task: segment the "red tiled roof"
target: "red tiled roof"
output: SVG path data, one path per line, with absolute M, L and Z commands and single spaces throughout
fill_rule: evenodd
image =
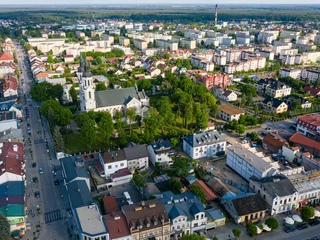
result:
M 2 147 L 1 150 L 0 161 L 3 161 L 3 163 L 0 167 L 0 175 L 6 172 L 8 172 L 19 175 L 22 175 L 23 171 L 22 167 L 23 161 L 23 144 L 19 142 L 4 142 Z M 14 146 L 17 146 L 17 151 L 14 150 Z M 6 169 L 3 172 L 2 169 Z
M 310 93 L 312 95 L 320 95 L 320 90 L 316 88 L 313 88 L 309 86 L 306 86 L 303 88 L 306 93 Z
M 13 61 L 14 59 L 12 55 L 7 52 L 4 52 L 0 54 L 0 61 L 4 61 L 11 60 Z
M 281 148 L 283 146 L 283 142 L 269 135 L 266 135 L 263 140 L 263 142 L 264 142 L 278 148 Z
M 217 199 L 218 198 L 216 194 L 212 192 L 208 186 L 201 180 L 198 180 L 196 181 L 195 182 L 191 184 L 193 185 L 197 185 L 201 187 L 204 192 L 204 193 L 206 197 L 206 201 L 209 201 L 213 199 Z
M 114 196 L 104 196 L 103 200 L 105 212 L 108 214 L 113 212 L 115 211 L 119 211 L 119 208 Z
M 316 127 L 320 126 L 320 114 L 318 113 L 312 113 L 314 114 L 309 114 L 301 116 L 298 117 L 298 119 L 297 123 L 300 125 L 304 122 L 306 124 L 308 124 L 312 126 Z M 315 130 L 316 132 L 316 129 L 312 129 Z M 311 126 L 307 127 L 310 128 L 310 127 Z M 301 120 L 302 122 L 300 122 Z
M 119 169 L 116 173 L 110 174 L 111 178 L 114 179 L 120 177 L 131 175 L 133 174 L 129 171 L 129 169 L 127 168 L 123 168 L 125 169 Z
M 104 169 L 101 165 L 100 161 L 96 161 L 98 162 L 95 162 L 95 166 L 99 174 L 100 173 L 104 172 Z
M 130 234 L 126 219 L 124 215 L 121 211 L 116 211 L 118 212 L 114 212 L 111 214 L 104 215 L 104 218 L 109 231 L 110 239 L 116 239 L 128 236 L 130 236 Z
M 320 143 L 305 136 L 298 132 L 297 132 L 288 140 L 296 144 L 302 145 L 308 147 L 308 148 L 312 148 L 320 151 Z
M 13 77 L 10 77 L 9 83 L 7 84 L 9 84 L 9 88 L 13 90 L 17 90 L 17 79 Z

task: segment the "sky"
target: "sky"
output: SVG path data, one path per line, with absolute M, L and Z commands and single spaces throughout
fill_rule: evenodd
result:
M 50 0 L 46 1 L 40 0 L 27 0 L 29 1 L 21 0 L 0 0 L 0 5 L 3 4 L 7 5 L 8 4 L 24 4 L 22 5 L 29 4 L 151 4 L 149 3 L 156 4 L 170 4 L 174 5 L 183 4 L 264 4 L 264 2 L 258 2 L 255 0 L 214 0 L 167 0 L 120 0 L 115 1 L 113 0 Z M 297 0 L 266 0 L 265 3 L 269 5 L 272 4 L 320 4 L 320 0 L 303 0 L 305 1 Z

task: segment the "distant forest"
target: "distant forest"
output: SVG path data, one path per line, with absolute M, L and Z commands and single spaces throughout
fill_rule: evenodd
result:
M 206 7 L 202 6 L 188 7 L 152 6 L 138 8 L 130 7 L 101 7 L 97 8 L 93 7 L 77 7 L 79 6 L 61 8 L 57 7 L 53 10 L 48 7 L 38 7 L 30 8 L 4 8 L 0 9 L 0 19 L 14 19 L 22 21 L 31 21 L 35 23 L 47 23 L 67 21 L 68 22 L 77 19 L 86 19 L 90 18 L 101 19 L 107 18 L 120 19 L 124 19 L 143 22 L 154 21 L 179 22 L 183 23 L 194 22 L 204 22 L 213 21 L 214 17 L 214 6 Z M 221 21 L 227 21 L 248 19 L 282 21 L 286 22 L 290 21 L 294 22 L 309 21 L 320 21 L 320 5 L 307 5 L 303 6 L 299 5 L 273 5 L 267 6 L 259 5 L 255 6 L 247 5 L 223 5 L 219 10 L 218 19 Z

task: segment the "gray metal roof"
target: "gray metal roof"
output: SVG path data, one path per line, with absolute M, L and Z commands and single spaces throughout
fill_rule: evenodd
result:
M 251 177 L 250 180 L 257 182 L 259 182 L 264 188 L 271 196 L 278 196 L 282 197 L 294 194 L 294 193 L 298 191 L 296 189 L 292 183 L 285 175 L 279 174 L 273 176 L 259 179 L 255 177 Z
M 71 205 L 73 208 L 77 208 L 83 206 L 89 205 L 89 204 L 93 203 L 93 200 L 89 191 L 87 184 L 84 180 L 78 180 L 72 182 L 67 185 L 69 198 L 70 200 Z
M 214 132 L 207 132 L 196 134 L 190 135 L 183 140 L 187 142 L 187 143 L 193 147 L 204 146 L 210 144 L 218 143 L 227 141 L 216 131 L 212 131 Z
M 112 90 L 96 91 L 95 93 L 95 97 L 96 103 L 97 108 L 112 106 L 119 105 L 123 105 L 127 103 L 134 98 L 138 100 L 140 100 L 138 93 L 134 87 L 129 88 L 114 89 Z
M 83 164 L 84 164 L 82 160 L 80 161 L 75 157 L 66 157 L 61 159 L 60 160 L 61 164 L 64 171 L 65 171 L 66 176 L 66 181 L 68 184 L 71 180 L 72 181 L 77 178 L 82 178 L 89 179 L 89 176 L 85 168 L 81 166 Z M 78 163 L 77 165 L 76 167 L 76 163 Z
M 123 149 L 125 153 L 126 157 L 128 161 L 131 160 L 139 159 L 140 158 L 144 158 L 149 156 L 148 154 L 146 145 L 142 144 L 140 145 L 135 145 L 127 147 Z

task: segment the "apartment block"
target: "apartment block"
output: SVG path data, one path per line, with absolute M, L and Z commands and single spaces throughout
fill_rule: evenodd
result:
M 302 73 L 303 70 L 301 69 L 295 69 L 283 68 L 285 69 L 281 69 L 280 73 L 280 77 L 291 77 L 295 79 L 301 79 Z
M 196 47 L 196 40 L 186 39 L 181 39 L 181 41 L 180 42 L 182 47 L 186 49 L 195 49 Z
M 207 89 L 211 90 L 214 86 L 226 88 L 229 84 L 229 78 L 228 74 L 211 74 L 209 75 L 204 76 L 200 76 L 196 79 L 198 83 L 199 82 L 203 83 L 206 87 Z
M 239 62 L 241 59 L 241 54 L 242 50 L 234 49 L 228 49 L 224 52 L 226 52 L 226 61 L 229 62 Z
M 240 116 L 244 114 L 244 112 L 239 109 L 226 104 L 222 104 L 224 105 L 219 105 L 219 111 L 218 116 L 222 119 L 228 122 L 231 122 L 233 120 L 239 120 Z
M 130 39 L 122 37 L 120 37 L 119 40 L 119 44 L 123 46 L 129 46 L 130 44 Z
M 238 62 L 234 62 L 236 63 L 226 65 L 224 69 L 225 73 L 232 74 L 236 72 L 247 71 L 251 70 L 262 69 L 265 67 L 266 63 L 266 58 L 262 57 L 255 57 L 251 58 L 242 60 L 244 61 Z
M 301 79 L 305 81 L 311 81 L 312 83 L 316 82 L 319 78 L 320 76 L 320 72 L 319 70 L 309 69 L 303 69 L 301 73 Z
M 208 71 L 214 71 L 214 63 L 211 61 L 207 60 L 203 58 L 195 57 L 197 56 L 193 55 L 191 57 L 191 64 L 193 64 L 195 66 L 200 67 L 205 70 Z
M 178 50 L 178 43 L 176 42 L 169 41 L 165 40 L 160 39 L 156 40 L 156 45 L 162 49 L 169 50 Z
M 134 42 L 134 46 L 140 50 L 142 50 L 147 49 L 148 45 L 148 44 L 145 40 L 139 39 L 134 39 L 133 44 Z
M 226 56 L 217 54 L 215 54 L 213 58 L 213 62 L 218 65 L 222 65 L 222 66 L 226 65 L 227 60 L 225 59 L 227 59 Z

